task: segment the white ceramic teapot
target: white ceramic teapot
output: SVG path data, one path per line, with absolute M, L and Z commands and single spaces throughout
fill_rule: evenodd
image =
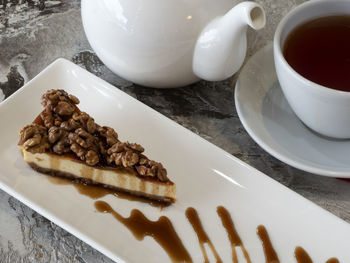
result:
M 82 0 L 81 4 L 83 24 L 88 40 L 97 55 L 108 68 L 118 75 L 128 80 L 141 85 L 161 88 L 178 87 L 187 85 L 202 79 L 213 81 L 223 80 L 234 74 L 241 66 L 245 58 L 247 42 L 246 37 L 246 30 L 248 25 L 256 30 L 265 26 L 265 15 L 261 6 L 253 2 L 242 2 L 237 5 L 237 0 Z

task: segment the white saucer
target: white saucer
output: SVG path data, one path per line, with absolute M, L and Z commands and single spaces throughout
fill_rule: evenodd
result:
M 252 138 L 265 150 L 278 159 L 292 166 L 308 172 L 331 177 L 337 177 L 350 178 L 350 140 L 335 140 L 323 137 L 315 133 L 309 129 L 299 120 L 290 107 L 283 94 L 278 82 L 273 60 L 273 49 L 272 44 L 269 44 L 254 55 L 247 63 L 241 72 L 235 88 L 235 103 L 238 114 L 243 125 Z

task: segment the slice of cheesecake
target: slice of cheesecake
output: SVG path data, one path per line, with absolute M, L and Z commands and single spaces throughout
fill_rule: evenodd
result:
M 176 202 L 175 185 L 167 176 L 167 172 L 161 163 L 150 160 L 144 153 L 144 148 L 139 144 L 120 141 L 114 129 L 96 124 L 93 118 L 78 109 L 77 105 L 80 101 L 75 97 L 62 90 L 49 90 L 42 97 L 43 110 L 33 123 L 26 126 L 20 131 L 20 139 L 19 144 L 22 149 L 24 159 L 33 169 L 46 174 L 80 181 L 87 184 L 92 184 L 167 203 Z

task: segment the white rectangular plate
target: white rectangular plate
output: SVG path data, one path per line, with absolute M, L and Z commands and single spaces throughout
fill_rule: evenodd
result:
M 145 147 L 147 155 L 152 159 L 160 161 L 167 168 L 169 177 L 176 183 L 178 200 L 175 204 L 161 211 L 146 204 L 121 199 L 111 196 L 101 198 L 124 216 L 128 216 L 133 208 L 141 210 L 148 218 L 155 220 L 164 214 L 171 220 L 178 234 L 195 262 L 203 262 L 203 257 L 195 233 L 186 218 L 185 211 L 190 206 L 196 209 L 209 236 L 223 261 L 231 262 L 231 248 L 226 233 L 216 212 L 217 206 L 222 205 L 228 209 L 251 258 L 254 263 L 265 262 L 264 253 L 255 229 L 260 223 L 266 226 L 281 262 L 294 262 L 294 248 L 298 245 L 303 247 L 311 256 L 315 262 L 324 262 L 329 258 L 335 256 L 342 262 L 350 262 L 350 225 L 303 198 L 270 178 L 141 103 L 109 84 L 68 61 L 59 59 L 0 105 L 0 187 L 4 190 L 41 214 L 118 262 L 170 262 L 168 256 L 150 236 L 141 241 L 136 240 L 131 232 L 109 214 L 102 214 L 95 211 L 94 200 L 80 194 L 70 185 L 54 185 L 44 176 L 38 174 L 25 164 L 17 146 L 19 130 L 25 125 L 31 123 L 41 110 L 40 97 L 48 89 L 63 89 L 79 98 L 81 102 L 79 107 L 90 114 L 98 124 L 114 127 L 119 134 L 120 139 L 139 143 Z M 214 257 L 208 249 L 209 258 Z

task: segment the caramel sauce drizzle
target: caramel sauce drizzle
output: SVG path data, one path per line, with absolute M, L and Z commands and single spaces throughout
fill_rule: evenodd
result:
M 111 208 L 108 203 L 101 201 L 96 201 L 95 206 L 99 212 L 110 213 L 119 221 L 125 225 L 134 235 L 136 239 L 141 240 L 147 235 L 152 236 L 166 251 L 173 262 L 193 262 L 190 256 L 176 232 L 170 220 L 166 217 L 160 217 L 158 221 L 151 221 L 145 217 L 141 211 L 133 209 L 129 218 L 124 218 Z M 135 201 L 149 204 L 156 207 L 163 208 L 166 204 L 120 192 L 92 185 L 88 185 L 63 178 L 52 176 L 46 176 L 51 183 L 58 185 L 72 185 L 81 194 L 95 200 L 103 197 L 109 194 L 113 196 L 131 201 Z M 217 206 L 217 212 L 227 233 L 232 249 L 232 263 L 238 263 L 237 253 L 235 247 L 240 247 L 247 263 L 251 263 L 250 258 L 236 229 L 230 214 L 226 208 L 222 206 Z M 196 210 L 191 207 L 186 210 L 186 215 L 197 235 L 205 262 L 208 263 L 209 261 L 204 245 L 206 242 L 212 251 L 217 262 L 222 262 L 222 261 L 215 248 L 205 231 Z M 266 259 L 266 263 L 279 263 L 278 257 L 271 243 L 267 230 L 263 225 L 259 225 L 257 229 L 257 233 L 262 242 Z M 295 249 L 294 253 L 297 263 L 313 263 L 312 259 L 302 247 L 298 246 Z M 339 263 L 338 258 L 330 258 L 325 263 Z M 53 166 L 60 166 L 56 162 Z
M 240 247 L 242 251 L 247 263 L 251 263 L 251 261 L 249 255 L 244 246 L 238 233 L 237 232 L 233 222 L 230 214 L 227 209 L 222 206 L 218 206 L 217 209 L 217 213 L 221 219 L 223 225 L 228 235 L 230 241 L 232 252 L 232 259 L 233 263 L 238 263 L 237 253 L 236 252 L 235 247 L 238 246 Z
M 277 254 L 273 247 L 267 231 L 265 227 L 263 225 L 259 225 L 257 228 L 257 233 L 262 243 L 264 251 L 266 262 L 267 263 L 278 263 L 280 262 L 278 258 Z
M 205 249 L 204 244 L 207 243 L 212 251 L 216 260 L 216 262 L 221 263 L 222 263 L 222 261 L 215 248 L 213 244 L 206 233 L 203 227 L 197 212 L 194 208 L 190 207 L 186 209 L 186 216 L 188 220 L 191 224 L 196 233 L 204 259 L 204 263 L 209 263 L 208 255 L 207 254 Z
M 298 246 L 295 249 L 295 250 L 294 254 L 297 261 L 297 263 L 313 263 L 312 259 L 311 258 L 308 254 L 302 247 Z M 338 259 L 334 257 L 327 260 L 326 263 L 339 263 L 339 261 Z
M 122 217 L 119 213 L 112 209 L 110 205 L 103 201 L 95 201 L 95 207 L 98 212 L 107 213 L 111 214 L 120 222 L 130 230 L 136 239 L 140 241 L 144 239 L 145 236 L 149 236 L 153 237 L 156 242 L 161 245 L 168 255 L 173 262 L 192 262 L 192 259 L 175 230 L 170 220 L 166 217 L 162 216 L 156 221 L 151 221 L 140 211 L 136 209 L 132 209 L 130 216 L 126 218 Z
M 298 246 L 295 249 L 294 254 L 296 259 L 298 263 L 313 263 L 313 262 L 309 255 L 308 254 L 302 247 Z

